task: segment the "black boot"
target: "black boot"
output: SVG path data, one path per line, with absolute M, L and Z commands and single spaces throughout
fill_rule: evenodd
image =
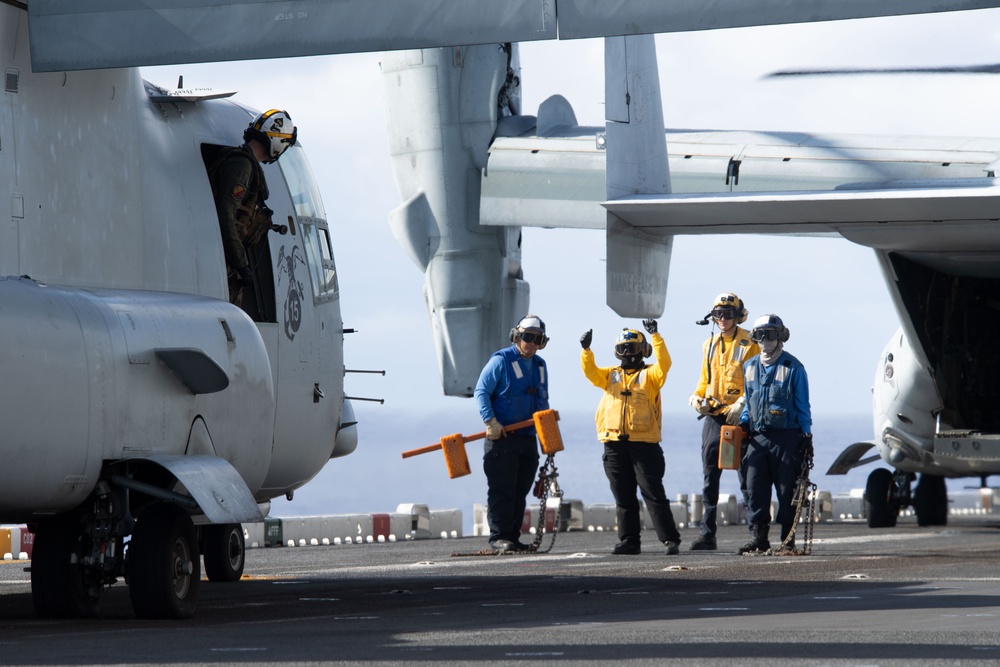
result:
M 770 547 L 768 539 L 769 525 L 764 523 L 758 524 L 756 523 L 751 525 L 751 540 L 737 551 L 739 555 L 743 554 L 761 552 L 767 551 Z
M 781 533 L 782 535 L 782 544 L 781 551 L 795 551 L 795 538 L 793 533 L 790 538 L 789 535 L 792 531 L 791 527 L 788 528 L 782 527 Z
M 641 553 L 641 548 L 639 540 L 629 539 L 625 539 L 615 545 L 612 551 L 612 554 L 619 555 L 637 555 Z
M 690 550 L 694 551 L 699 550 L 717 550 L 717 543 L 715 535 L 700 535 L 691 545 Z

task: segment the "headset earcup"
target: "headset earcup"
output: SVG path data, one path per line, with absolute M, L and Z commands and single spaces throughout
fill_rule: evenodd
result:
M 516 333 L 516 329 L 512 328 L 510 331 L 509 335 L 509 339 L 511 343 L 515 343 Z
M 748 311 L 745 306 L 741 299 L 739 302 L 739 319 L 737 320 L 737 324 L 743 324 L 746 320 L 748 316 Z
M 781 331 L 780 338 L 781 342 L 787 342 L 790 337 L 790 332 L 787 327 L 783 327 Z
M 644 358 L 649 358 L 652 354 L 652 347 L 648 342 L 644 344 L 643 355 L 644 353 Z

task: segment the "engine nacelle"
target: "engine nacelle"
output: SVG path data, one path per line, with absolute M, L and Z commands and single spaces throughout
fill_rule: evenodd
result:
M 933 448 L 933 435 L 938 431 L 937 416 L 941 411 L 942 405 L 929 370 L 922 364 L 900 327 L 884 348 L 876 373 L 873 388 L 873 425 L 881 458 L 901 470 L 914 472 L 914 463 L 926 460 Z
M 7 341 L 0 356 L 5 378 L 0 389 L 0 415 L 4 477 L 0 487 L 0 521 L 25 521 L 38 514 L 52 514 L 78 506 L 94 488 L 104 461 L 159 455 L 205 454 L 222 457 L 235 467 L 252 492 L 260 486 L 270 463 L 274 423 L 274 388 L 268 356 L 256 325 L 237 307 L 216 299 L 165 292 L 79 289 L 47 286 L 28 279 L 4 278 L 0 280 L 0 326 Z
M 396 182 L 404 201 L 390 216 L 390 225 L 398 241 L 425 275 L 424 293 L 446 395 L 471 396 L 482 367 L 496 349 L 505 345 L 510 328 L 527 312 L 530 291 L 521 271 L 520 227 L 484 228 L 479 225 L 482 170 L 486 167 L 489 145 L 497 126 L 499 101 L 515 96 L 516 51 L 493 44 L 487 45 L 385 53 L 382 64 L 385 87 L 389 143 Z M 505 102 L 507 112 L 517 104 Z

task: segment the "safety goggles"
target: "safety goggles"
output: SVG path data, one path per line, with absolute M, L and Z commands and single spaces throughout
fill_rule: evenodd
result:
M 526 331 L 519 334 L 522 341 L 529 344 L 542 345 L 547 341 L 545 334 Z
M 615 351 L 618 356 L 631 356 L 640 354 L 642 345 L 637 341 L 625 342 L 617 343 L 615 347 Z
M 735 309 L 729 308 L 714 308 L 711 313 L 712 317 L 718 320 L 727 319 L 735 319 Z
M 760 328 L 752 330 L 750 335 L 751 339 L 759 343 L 765 341 L 774 341 L 779 340 L 780 336 L 779 331 L 774 328 Z

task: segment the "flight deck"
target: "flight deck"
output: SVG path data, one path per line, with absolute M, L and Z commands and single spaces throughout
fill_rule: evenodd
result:
M 13 665 L 114 664 L 492 664 L 543 662 L 558 664 L 883 665 L 996 664 L 1000 657 L 1000 519 L 951 517 L 947 527 L 919 527 L 913 517 L 902 517 L 894 529 L 870 529 L 862 522 L 816 524 L 811 556 L 737 556 L 736 551 L 747 539 L 747 526 L 720 526 L 717 552 L 688 552 L 697 529 L 682 529 L 682 554 L 667 557 L 648 531 L 640 556 L 612 556 L 613 531 L 558 532 L 551 553 L 470 556 L 487 545 L 483 537 L 248 549 L 244 579 L 232 584 L 202 581 L 198 613 L 188 621 L 135 620 L 125 584 L 114 585 L 105 597 L 100 619 L 40 620 L 33 611 L 26 562 L 6 561 L 0 564 L 0 662 Z

